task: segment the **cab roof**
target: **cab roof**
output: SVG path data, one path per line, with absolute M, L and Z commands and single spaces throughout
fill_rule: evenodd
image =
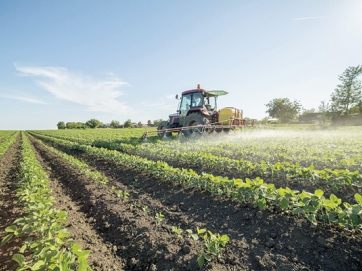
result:
M 228 92 L 223 90 L 212 90 L 210 91 L 203 89 L 198 88 L 196 89 L 189 90 L 182 92 L 182 95 L 184 95 L 192 93 L 197 93 L 199 92 L 207 94 L 207 96 L 220 96 L 228 94 Z

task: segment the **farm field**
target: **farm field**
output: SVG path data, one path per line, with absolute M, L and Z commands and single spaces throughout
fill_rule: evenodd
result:
M 35 156 L 32 162 L 39 164 L 38 175 L 30 181 L 45 180 L 44 188 L 51 190 L 51 205 L 55 210 L 66 211 L 66 217 L 59 227 L 65 238 L 72 238 L 77 245 L 61 243 L 58 250 L 67 249 L 73 253 L 74 262 L 68 265 L 98 270 L 362 270 L 362 254 L 362 129 L 330 130 L 292 130 L 250 131 L 222 136 L 204 136 L 201 140 L 174 137 L 162 139 L 152 136 L 145 141 L 140 140 L 145 129 L 92 130 L 52 130 L 19 132 L 0 131 L 0 201 L 1 207 L 0 240 L 14 232 L 9 226 L 14 225 L 14 220 L 27 215 L 24 200 L 18 202 L 16 190 L 32 172 L 26 172 L 27 157 Z M 13 237 L 0 249 L 1 270 L 15 270 L 18 265 L 12 258 L 26 242 L 26 237 L 42 235 L 25 233 L 24 237 Z M 31 252 L 30 246 L 22 253 L 25 259 L 17 261 L 45 268 L 49 259 Z M 64 214 L 55 212 L 57 217 Z

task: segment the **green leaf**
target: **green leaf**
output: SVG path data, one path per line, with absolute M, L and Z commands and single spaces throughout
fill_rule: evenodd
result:
M 305 211 L 301 208 L 299 207 L 293 210 L 293 214 L 299 214 L 304 212 Z
M 20 249 L 19 251 L 20 253 L 24 253 L 25 250 L 27 246 L 25 243 Z
M 321 219 L 326 220 L 330 217 L 326 214 L 322 214 L 324 215 L 321 215 Z
M 226 243 L 230 240 L 229 237 L 227 235 L 222 235 L 220 238 L 220 239 L 224 245 Z
M 335 203 L 341 204 L 340 203 L 340 199 L 336 196 L 333 194 L 330 195 L 330 200 L 334 202 Z
M 204 257 L 202 254 L 198 259 L 198 263 L 199 267 L 202 267 L 204 264 Z
M 303 209 L 305 213 L 312 213 L 316 212 L 317 209 L 315 207 L 308 205 L 306 206 L 304 206 Z
M 362 196 L 360 194 L 356 193 L 354 196 L 358 204 L 362 204 Z
M 43 260 L 40 260 L 34 264 L 31 268 L 31 270 L 39 270 L 41 267 L 42 266 L 45 264 Z
M 86 250 L 78 253 L 78 257 L 84 259 L 84 260 L 89 256 L 90 252 L 90 250 Z
M 316 220 L 315 215 L 311 214 L 306 214 L 307 218 L 312 224 L 317 225 L 317 221 Z
M 18 228 L 14 225 L 8 227 L 4 230 L 7 232 L 15 232 L 17 229 Z
M 24 262 L 24 256 L 20 254 L 14 254 L 12 258 L 12 260 L 16 261 L 19 265 L 22 265 Z
M 207 254 L 202 255 L 204 256 L 204 257 L 207 261 L 211 261 L 211 256 Z
M 260 210 L 264 209 L 266 205 L 266 201 L 264 197 L 263 199 L 259 199 L 258 202 L 258 206 Z
M 71 250 L 73 254 L 74 252 L 76 255 L 77 252 L 82 250 L 82 247 L 76 243 L 74 243 Z
M 12 238 L 13 234 L 10 234 L 6 236 L 2 239 L 0 246 L 3 246 L 4 245 Z
M 318 189 L 319 190 L 315 190 L 314 194 L 319 197 L 322 197 L 324 193 L 322 190 Z
M 281 205 L 283 209 L 287 210 L 289 206 L 289 200 L 286 198 L 284 196 L 280 202 Z
M 337 186 L 335 184 L 332 188 L 332 190 L 334 193 L 338 193 L 338 189 L 339 190 Z

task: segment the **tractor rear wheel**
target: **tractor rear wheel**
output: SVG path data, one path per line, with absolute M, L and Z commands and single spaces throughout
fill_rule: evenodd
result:
M 197 112 L 195 112 L 190 114 L 186 117 L 183 125 L 184 127 L 189 126 L 205 125 L 209 124 L 209 120 L 203 115 Z M 183 130 L 183 132 L 185 135 L 186 136 L 191 136 L 201 134 L 204 132 L 205 128 L 200 128 L 194 127 L 196 128 L 192 128 Z
M 157 130 L 167 130 L 165 129 L 169 128 L 169 124 L 168 121 L 162 121 L 158 126 Z M 160 138 L 163 138 L 164 136 L 168 137 L 171 136 L 172 133 L 170 132 L 159 132 L 157 133 Z

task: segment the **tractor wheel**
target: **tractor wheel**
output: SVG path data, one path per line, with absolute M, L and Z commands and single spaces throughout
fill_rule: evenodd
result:
M 189 126 L 205 125 L 209 123 L 208 119 L 200 113 L 195 112 L 190 114 L 185 118 L 185 120 L 183 124 L 184 127 Z M 198 128 L 194 127 L 196 128 L 186 129 L 182 132 L 186 135 L 184 136 L 190 136 L 199 135 L 203 133 L 205 129 L 203 128 Z
M 158 126 L 157 130 L 164 130 L 168 128 L 169 126 L 169 125 L 168 121 L 162 121 Z M 172 133 L 170 132 L 159 132 L 157 133 L 160 138 L 163 138 L 164 136 L 168 137 L 171 136 Z

